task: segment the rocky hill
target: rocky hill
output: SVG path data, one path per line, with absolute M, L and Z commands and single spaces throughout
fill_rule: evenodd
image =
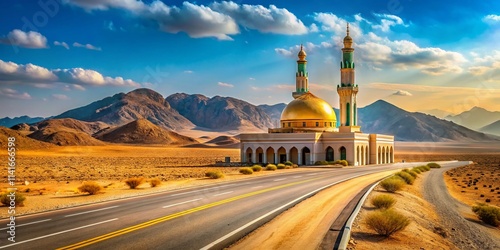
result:
M 110 126 L 102 122 L 85 122 L 72 119 L 49 119 L 33 125 L 39 129 L 27 136 L 31 138 L 61 146 L 77 145 L 82 146 L 87 146 L 104 145 L 105 143 L 92 137 L 92 134 Z
M 40 141 L 30 138 L 18 131 L 14 130 L 8 128 L 0 127 L 0 147 L 6 151 L 8 144 L 8 138 L 11 137 L 15 137 L 16 148 L 17 150 L 32 149 L 38 149 L 54 147 L 54 146 L 55 145 Z
M 7 117 L 3 118 L 0 119 L 0 126 L 1 126 L 9 128 L 15 125 L 23 123 L 29 124 L 38 122 L 44 119 L 43 117 L 33 117 L 25 116 L 21 116 L 19 117 L 11 118 Z
M 288 104 L 282 103 L 278 103 L 280 104 L 270 105 L 265 105 L 267 104 L 261 105 L 256 106 L 260 108 L 271 118 L 272 121 L 272 124 L 279 124 L 281 116 L 281 114 L 283 110 L 286 106 Z
M 362 127 L 362 131 L 366 133 L 373 133 L 390 134 L 395 135 L 397 141 L 489 141 L 496 139 L 483 133 L 477 132 L 452 122 L 440 119 L 433 116 L 417 112 L 409 112 L 399 108 L 385 101 L 380 100 L 365 107 L 358 110 L 359 118 L 359 123 Z
M 216 96 L 211 98 L 201 95 L 190 95 L 183 93 L 177 93 L 166 97 L 167 102 L 182 115 L 188 119 L 194 124 L 201 127 L 212 129 L 220 131 L 226 130 L 241 130 L 255 128 L 265 130 L 273 125 L 272 120 L 266 112 L 260 108 L 247 102 L 235 98 Z
M 54 118 L 72 118 L 84 121 L 100 121 L 112 125 L 123 125 L 139 119 L 146 119 L 157 125 L 167 129 L 173 130 L 190 128 L 195 127 L 190 121 L 181 115 L 174 109 L 168 103 L 161 94 L 149 89 L 137 89 L 126 94 L 122 93 L 96 101 L 88 105 L 62 113 Z
M 491 124 L 496 121 L 500 120 L 500 112 L 496 111 L 489 111 L 483 108 L 475 107 L 470 110 L 466 111 L 454 116 L 448 116 L 444 119 L 449 120 L 466 127 L 476 130 L 480 130 L 481 128 Z
M 105 141 L 115 143 L 140 144 L 171 144 L 182 145 L 186 144 L 197 143 L 195 139 L 175 133 L 176 132 L 168 131 L 156 125 L 145 119 L 138 119 L 122 126 L 101 131 L 95 135 L 96 138 Z
M 500 120 L 494 122 L 479 129 L 479 131 L 486 133 L 495 135 L 500 136 Z

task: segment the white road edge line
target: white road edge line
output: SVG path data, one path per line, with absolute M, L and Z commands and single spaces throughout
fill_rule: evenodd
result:
M 20 227 L 28 225 L 35 224 L 48 221 L 52 220 L 50 219 L 45 219 L 47 220 L 43 220 L 32 222 L 19 225 L 16 225 L 16 229 L 18 227 Z M 0 230 L 10 229 L 8 228 L 10 227 L 6 227 L 4 228 L 0 228 Z
M 178 203 L 165 206 L 162 207 L 165 208 L 166 208 L 175 206 L 184 204 L 200 200 L 203 198 L 197 198 L 199 199 L 195 199 L 183 202 Z
M 227 192 L 221 193 L 213 195 L 214 196 L 220 196 L 226 194 L 228 194 L 233 192 L 235 191 L 229 191 Z
M 276 179 L 272 181 L 279 181 L 286 180 L 286 178 L 281 178 L 283 179 Z
M 197 190 L 186 192 L 175 194 L 170 195 L 171 197 L 174 196 L 178 196 L 186 194 L 200 192 L 212 189 L 220 188 L 225 187 L 236 185 L 237 184 L 229 184 L 227 185 L 220 186 L 209 188 L 204 189 L 200 190 Z
M 119 207 L 120 206 L 110 206 L 112 207 L 108 207 L 94 210 L 82 212 L 81 213 L 77 213 L 64 216 L 65 217 L 71 217 L 84 214 L 95 212 L 101 211 L 114 208 Z
M 79 227 L 62 231 L 54 233 L 47 235 L 34 238 L 23 241 L 18 242 L 11 244 L 3 246 L 0 246 L 0 250 L 1 249 L 29 242 L 45 238 L 61 234 L 77 230 L 93 226 L 109 222 L 114 221 L 119 219 L 117 218 L 113 218 L 115 219 L 112 219 L 95 223 L 84 226 Z
M 353 177 L 338 181 L 327 185 L 310 192 L 279 207 L 244 225 L 229 233 L 215 241 L 200 249 L 201 250 L 208 250 L 218 244 L 229 238 L 248 227 L 255 223 L 276 212 L 301 200 L 322 190 L 342 182 L 359 177 L 364 175 L 375 174 L 372 172 L 368 173 L 366 173 L 354 176 Z

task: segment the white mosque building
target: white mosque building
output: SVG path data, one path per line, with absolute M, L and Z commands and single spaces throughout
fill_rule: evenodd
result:
M 326 161 L 347 160 L 350 165 L 360 165 L 394 163 L 394 136 L 378 134 L 364 134 L 357 122 L 357 100 L 358 86 L 355 82 L 355 66 L 353 58 L 354 52 L 352 45 L 353 41 L 349 34 L 349 26 L 347 26 L 347 35 L 343 41 L 341 69 L 341 80 L 337 88 L 340 105 L 340 126 L 337 128 L 337 118 L 331 105 L 309 92 L 306 53 L 302 47 L 298 55 L 298 69 L 296 75 L 296 91 L 292 93 L 294 100 L 290 102 L 282 112 L 280 122 L 280 128 L 270 128 L 267 133 L 256 133 L 240 134 L 241 161 L 252 163 L 281 163 L 287 161 L 300 165 L 311 165 L 318 161 Z

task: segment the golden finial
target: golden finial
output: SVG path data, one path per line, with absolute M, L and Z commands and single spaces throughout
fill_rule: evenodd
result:
M 349 36 L 349 23 L 347 23 L 347 36 Z
M 300 49 L 302 52 L 303 48 L 303 44 L 302 43 Z

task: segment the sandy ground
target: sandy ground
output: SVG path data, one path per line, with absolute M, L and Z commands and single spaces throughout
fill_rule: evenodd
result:
M 349 248 L 359 250 L 371 250 L 376 249 L 385 250 L 400 249 L 404 250 L 408 249 L 456 249 L 452 243 L 446 238 L 447 232 L 441 224 L 438 216 L 434 210 L 432 205 L 423 198 L 420 191 L 422 184 L 422 180 L 429 172 L 422 174 L 418 177 L 413 185 L 406 185 L 403 191 L 393 194 L 385 192 L 382 188 L 376 187 L 364 204 L 353 225 L 352 239 Z M 404 230 L 395 234 L 389 238 L 385 238 L 377 235 L 374 231 L 370 230 L 364 223 L 366 216 L 375 209 L 370 202 L 371 198 L 381 194 L 389 194 L 398 200 L 394 206 L 395 210 L 405 215 L 411 220 L 411 224 Z
M 316 195 L 300 203 L 294 207 L 283 213 L 231 246 L 229 249 L 316 249 L 321 243 L 325 234 L 333 222 L 350 200 L 366 186 L 378 180 L 395 172 L 394 170 L 361 177 L 347 181 L 329 188 L 320 192 Z

